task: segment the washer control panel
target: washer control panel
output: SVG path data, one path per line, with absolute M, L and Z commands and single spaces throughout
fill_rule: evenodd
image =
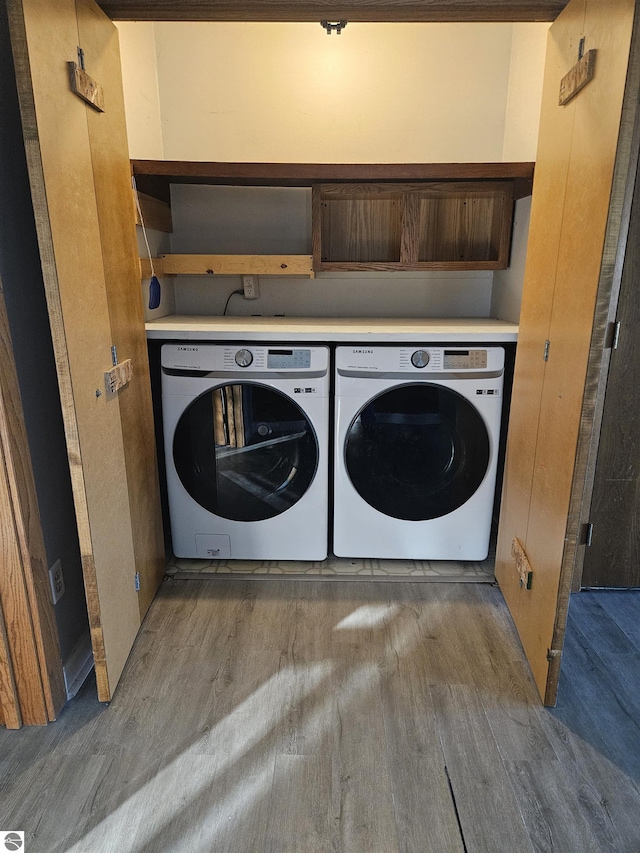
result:
M 486 349 L 470 350 L 444 350 L 443 355 L 443 369 L 462 370 L 468 369 L 473 370 L 483 369 L 487 367 L 487 353 Z
M 184 343 L 163 345 L 161 356 L 162 368 L 208 372 L 213 371 L 235 373 L 243 372 L 247 374 L 275 372 L 285 374 L 294 374 L 312 372 L 321 374 L 329 369 L 329 349 L 325 346 L 307 346 L 299 347 L 276 344 L 272 346 L 258 343 L 242 342 L 234 344 L 215 344 L 185 341 Z
M 311 351 L 308 349 L 270 349 L 267 350 L 267 368 L 276 370 L 289 369 L 303 370 L 311 368 Z

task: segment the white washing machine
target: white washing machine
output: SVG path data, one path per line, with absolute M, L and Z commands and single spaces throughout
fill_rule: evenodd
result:
M 357 346 L 336 348 L 336 423 L 333 551 L 337 556 L 402 559 L 483 560 L 488 552 L 495 487 L 502 404 L 504 348 L 491 346 Z
M 328 554 L 328 526 L 329 351 L 327 347 L 256 344 L 218 344 L 188 342 L 161 347 L 163 421 L 169 507 L 174 553 L 179 557 L 273 560 L 323 560 Z

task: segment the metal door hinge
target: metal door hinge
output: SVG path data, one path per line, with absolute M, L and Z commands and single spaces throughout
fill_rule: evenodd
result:
M 549 340 L 545 340 L 544 351 L 543 358 L 545 362 L 547 362 L 549 358 L 550 342 Z
M 585 539 L 585 544 L 587 547 L 591 546 L 593 537 L 593 529 L 594 525 L 590 522 L 586 524 Z
M 134 576 L 135 591 L 138 592 L 140 591 L 140 576 L 138 572 L 136 572 Z
M 618 348 L 621 326 L 620 321 L 616 321 L 614 324 L 612 340 L 611 348 L 614 350 Z
M 118 365 L 117 348 L 114 344 L 111 348 L 112 366 L 115 366 L 114 367 Z
M 561 653 L 561 650 L 552 649 L 548 649 L 547 652 L 547 658 L 548 662 L 551 662 L 556 658 L 560 657 Z

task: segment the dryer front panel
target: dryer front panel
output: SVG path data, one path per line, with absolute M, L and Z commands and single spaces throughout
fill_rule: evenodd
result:
M 389 517 L 411 521 L 422 521 L 447 515 L 467 502 L 483 482 L 489 466 L 491 448 L 489 435 L 483 419 L 474 406 L 465 398 L 449 388 L 429 383 L 404 384 L 381 393 L 361 408 L 348 429 L 344 446 L 344 463 L 349 479 L 358 493 L 370 506 Z
M 309 489 L 317 471 L 319 455 L 318 441 L 312 424 L 300 407 L 290 397 L 271 387 L 259 383 L 235 382 L 220 385 L 200 395 L 183 412 L 176 426 L 173 441 L 173 459 L 177 475 L 188 494 L 201 506 L 218 517 L 241 522 L 254 522 L 274 518 L 295 505 Z

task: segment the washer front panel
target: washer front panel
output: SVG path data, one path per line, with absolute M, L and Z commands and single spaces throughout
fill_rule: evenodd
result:
M 173 548 L 176 557 L 271 560 L 321 560 L 326 557 L 328 520 L 329 350 L 324 346 L 256 345 L 242 341 L 232 344 L 186 343 L 165 345 L 162 350 L 162 403 L 167 484 Z

